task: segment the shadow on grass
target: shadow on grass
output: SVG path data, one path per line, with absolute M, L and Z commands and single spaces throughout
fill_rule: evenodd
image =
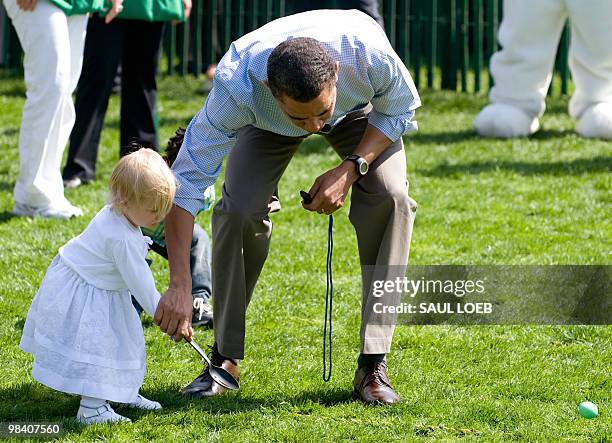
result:
M 21 317 L 20 317 L 15 321 L 14 326 L 14 328 L 18 331 L 22 332 L 25 324 L 25 318 Z
M 161 389 L 143 390 L 143 395 L 150 394 L 150 398 L 154 398 L 164 405 L 164 410 L 175 411 L 184 408 L 189 405 L 194 406 L 211 413 L 238 413 L 264 409 L 278 409 L 280 404 L 283 409 L 305 407 L 309 404 L 317 404 L 327 407 L 354 402 L 352 390 L 335 388 L 320 388 L 310 391 L 303 391 L 293 396 L 287 397 L 274 393 L 265 397 L 255 397 L 244 391 L 240 391 L 233 393 L 227 393 L 221 396 L 208 398 L 188 397 L 180 395 L 180 386 L 168 386 Z
M 418 143 L 427 144 L 448 144 L 464 142 L 470 140 L 481 141 L 506 142 L 508 139 L 489 137 L 481 137 L 472 128 L 455 131 L 447 131 L 431 133 L 423 132 L 417 132 L 404 137 L 404 142 L 409 145 Z M 517 137 L 516 140 L 532 140 L 543 141 L 557 139 L 566 137 L 577 136 L 576 131 L 569 129 L 560 130 L 556 129 L 543 129 L 528 137 Z
M 13 213 L 8 211 L 2 211 L 4 212 L 0 212 L 0 224 L 7 222 L 16 217 L 14 216 L 16 215 L 11 214 Z
M 429 133 L 425 132 L 418 132 L 404 136 L 404 143 L 409 145 L 418 143 L 427 144 L 446 144 L 464 142 L 462 141 L 479 139 L 479 137 L 473 129 L 466 129 L 464 130 Z
M 451 145 L 461 143 L 468 141 L 492 141 L 500 143 L 508 142 L 506 139 L 480 137 L 472 128 L 454 131 L 430 132 L 417 132 L 406 135 L 403 139 L 405 145 L 409 146 L 417 144 Z M 323 154 L 327 152 L 331 152 L 330 144 L 321 136 L 308 136 L 301 144 L 295 155 L 298 156 L 307 156 L 311 154 Z M 529 137 L 523 138 L 526 140 L 542 141 L 558 139 L 568 137 L 577 136 L 574 130 L 570 130 L 544 129 Z
M 290 409 L 311 411 L 313 403 L 327 407 L 353 402 L 352 391 L 341 389 L 319 389 L 303 392 L 291 397 L 284 397 L 277 395 L 271 395 L 267 397 L 253 397 L 241 392 L 225 394 L 219 397 L 207 398 L 191 398 L 182 396 L 179 392 L 180 387 L 171 385 L 161 389 L 142 389 L 143 395 L 160 402 L 164 409 L 157 414 L 170 415 L 182 410 L 187 411 L 190 406 L 215 414 L 231 414 L 266 409 Z M 79 406 L 79 396 L 58 392 L 37 383 L 28 382 L 11 387 L 0 389 L 0 396 L 3 400 L 0 406 L 0 421 L 37 421 L 62 422 L 67 431 L 78 431 L 83 428 L 73 420 Z M 137 421 L 139 417 L 150 414 L 152 412 L 125 408 L 118 404 L 116 408 L 117 412 Z
M 542 140 L 542 141 L 561 138 L 566 137 L 578 137 L 577 133 L 572 129 L 565 129 L 561 130 L 557 129 L 543 129 L 528 137 L 529 140 Z
M 55 391 L 38 383 L 23 383 L 13 387 L 0 389 L 0 396 L 3 400 L 0 404 L 0 422 L 41 422 L 61 425 L 63 432 L 60 436 L 68 434 L 75 435 L 80 434 L 88 428 L 75 420 L 79 406 L 80 396 L 68 394 Z M 143 415 L 146 411 L 139 414 Z
M 13 83 L 8 85 L 3 85 L 0 89 L 0 95 L 7 97 L 17 97 L 25 99 L 26 95 L 25 92 L 25 88 L 22 83 Z
M 2 181 L 1 183 L 0 181 L 0 191 L 12 191 L 14 187 L 15 183 L 14 182 L 10 182 L 12 183 Z M 7 172 L 8 174 L 8 171 Z
M 0 396 L 3 400 L 0 404 L 0 421 L 56 421 L 75 416 L 78 408 L 79 400 L 77 396 L 57 392 L 38 383 L 27 382 L 11 387 L 4 387 L 0 389 Z
M 8 137 L 17 136 L 19 133 L 20 128 L 18 127 L 11 127 L 4 129 L 0 130 L 0 136 L 6 136 Z
M 443 163 L 431 169 L 421 169 L 416 171 L 423 176 L 436 177 L 445 177 L 463 175 L 474 175 L 502 170 L 514 172 L 518 174 L 527 176 L 542 175 L 551 175 L 555 176 L 566 175 L 580 175 L 585 173 L 602 172 L 609 172 L 612 168 L 612 157 L 598 156 L 591 158 L 584 158 L 566 162 L 553 162 L 535 163 L 520 161 L 498 161 L 476 162 L 448 165 L 450 164 Z

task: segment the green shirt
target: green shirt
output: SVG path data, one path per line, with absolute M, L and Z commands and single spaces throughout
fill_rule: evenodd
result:
M 62 10 L 67 15 L 79 15 L 86 14 L 91 12 L 100 13 L 104 15 L 112 6 L 110 1 L 106 0 L 50 0 L 50 2 Z
M 182 0 L 124 0 L 123 5 L 123 10 L 119 13 L 118 18 L 142 20 L 147 21 L 168 21 L 173 20 L 184 21 L 184 13 Z M 103 16 L 111 9 L 112 5 L 111 0 L 50 0 L 53 4 L 59 8 L 67 15 L 75 15 L 91 13 L 98 13 Z

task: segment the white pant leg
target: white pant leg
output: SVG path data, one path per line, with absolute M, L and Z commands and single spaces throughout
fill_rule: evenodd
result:
M 75 122 L 75 110 L 72 96 L 78 84 L 82 66 L 84 47 L 88 16 L 86 15 L 67 16 L 68 29 L 70 44 L 70 73 L 68 89 L 68 93 L 63 96 L 60 109 L 58 109 L 57 119 L 52 128 L 53 139 L 58 141 L 54 144 L 60 148 L 52 151 L 56 155 L 45 164 L 49 166 L 47 172 L 53 175 L 54 184 L 57 180 L 57 173 L 61 173 L 61 165 L 64 150 Z M 63 181 L 62 183 L 62 195 L 63 193 Z
M 569 0 L 568 5 L 572 30 L 569 57 L 569 64 L 575 86 L 575 91 L 570 101 L 569 108 L 570 115 L 574 118 L 578 119 L 587 108 L 597 103 L 607 103 L 612 104 L 612 0 Z
M 491 73 L 496 85 L 491 89 L 489 97 L 491 103 L 503 103 L 513 105 L 524 111 L 531 118 L 541 116 L 545 108 L 544 99 L 551 80 L 551 73 L 559 40 L 567 15 L 564 0 L 513 0 L 504 2 L 503 19 L 497 36 L 502 49 L 492 56 L 490 64 Z
M 25 55 L 24 64 L 26 95 L 19 138 L 20 172 L 14 191 L 14 201 L 34 206 L 65 205 L 60 167 L 62 155 L 74 121 L 74 108 L 71 95 L 79 79 L 87 19 L 86 14 L 69 18 L 59 9 L 45 0 L 40 0 L 33 11 L 25 11 L 18 7 L 15 0 L 4 0 L 4 4 L 16 30 Z

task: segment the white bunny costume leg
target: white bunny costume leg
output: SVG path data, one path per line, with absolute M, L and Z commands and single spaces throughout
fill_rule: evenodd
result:
M 489 94 L 490 103 L 479 113 L 474 122 L 474 127 L 480 135 L 494 137 L 504 137 L 526 136 L 539 130 L 539 117 L 543 114 L 545 107 L 544 99 L 551 80 L 556 50 L 563 27 L 568 15 L 564 0 L 513 0 L 504 2 L 503 20 L 498 33 L 498 39 L 502 49 L 491 57 L 490 67 L 495 83 Z
M 570 101 L 569 112 L 572 117 L 577 120 L 577 132 L 584 137 L 595 137 L 612 139 L 612 0 L 590 0 L 586 2 L 579 0 L 567 0 L 572 29 L 572 33 L 569 56 L 569 64 L 575 86 L 575 91 Z

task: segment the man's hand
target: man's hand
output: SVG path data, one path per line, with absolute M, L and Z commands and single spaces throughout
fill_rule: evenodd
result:
M 105 23 L 107 24 L 111 22 L 123 9 L 123 0 L 111 0 L 112 2 L 112 6 L 110 10 L 106 16 L 105 17 Z
M 192 297 L 190 291 L 186 290 L 181 290 L 170 287 L 165 293 L 159 303 L 154 318 L 155 323 L 159 326 L 161 330 L 171 336 L 177 342 L 185 338 L 190 342 L 192 335 L 191 318 L 192 312 Z
M 16 0 L 17 5 L 23 10 L 28 11 L 33 11 L 37 4 L 37 0 Z
M 308 192 L 313 197 L 313 201 L 309 204 L 302 204 L 305 209 L 319 213 L 331 214 L 338 209 L 343 206 L 346 197 L 349 189 L 358 177 L 354 163 L 345 160 L 342 164 L 318 177 Z

